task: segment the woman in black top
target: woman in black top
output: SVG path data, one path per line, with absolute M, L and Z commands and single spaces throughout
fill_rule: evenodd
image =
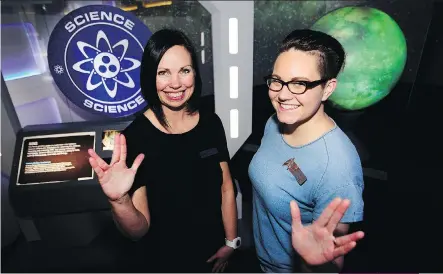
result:
M 90 163 L 96 172 L 103 190 L 109 199 L 116 224 L 125 235 L 133 239 L 142 239 L 147 243 L 142 255 L 148 271 L 157 272 L 200 272 L 223 271 L 234 248 L 230 246 L 238 242 L 237 231 L 237 216 L 234 190 L 228 166 L 229 157 L 223 125 L 215 113 L 205 114 L 199 111 L 199 102 L 201 91 L 201 82 L 195 52 L 188 38 L 182 32 L 171 30 L 161 30 L 152 35 L 144 50 L 141 67 L 141 86 L 143 95 L 148 103 L 149 109 L 138 117 L 126 128 L 122 134 L 115 137 L 113 156 L 110 164 L 105 163 L 94 151 L 90 150 Z

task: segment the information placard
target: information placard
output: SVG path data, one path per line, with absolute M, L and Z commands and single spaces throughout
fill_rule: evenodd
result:
M 89 158 L 88 149 L 95 149 L 95 142 L 96 136 L 95 132 L 82 132 L 78 133 L 72 133 L 32 136 L 24 137 L 20 157 L 17 180 L 17 185 L 45 184 L 46 183 L 56 183 L 76 180 L 76 181 L 92 179 L 94 174 L 93 170 L 89 163 Z

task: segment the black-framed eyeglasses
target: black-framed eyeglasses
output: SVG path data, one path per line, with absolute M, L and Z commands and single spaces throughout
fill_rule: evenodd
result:
M 329 80 L 327 79 L 322 79 L 313 81 L 295 80 L 290 81 L 286 82 L 273 76 L 265 76 L 264 79 L 266 83 L 270 90 L 278 92 L 282 90 L 284 86 L 287 86 L 290 92 L 294 94 L 302 94 L 306 92 L 307 90 L 315 87 Z

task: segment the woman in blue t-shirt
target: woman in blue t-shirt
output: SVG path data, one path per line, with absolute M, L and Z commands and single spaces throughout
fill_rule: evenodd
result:
M 349 252 L 364 235 L 361 231 L 347 235 L 350 223 L 361 221 L 363 217 L 363 179 L 361 163 L 355 147 L 346 135 L 324 111 L 324 103 L 336 88 L 338 75 L 344 63 L 345 55 L 343 48 L 337 40 L 327 34 L 311 30 L 295 30 L 284 39 L 275 62 L 272 75 L 264 77 L 269 89 L 270 100 L 276 111 L 267 122 L 260 147 L 250 163 L 249 174 L 253 187 L 253 222 L 255 245 L 262 270 L 266 272 L 296 272 L 301 271 L 324 272 L 339 272 L 343 265 L 343 255 Z

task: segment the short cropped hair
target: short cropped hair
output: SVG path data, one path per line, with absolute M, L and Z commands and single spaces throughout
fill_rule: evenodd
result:
M 318 54 L 319 58 L 319 62 L 318 66 L 320 75 L 322 79 L 332 79 L 337 77 L 340 72 L 344 67 L 345 59 L 345 52 L 343 47 L 339 41 L 333 37 L 323 32 L 307 29 L 299 29 L 293 31 L 285 37 L 279 49 L 279 54 L 292 49 Z

